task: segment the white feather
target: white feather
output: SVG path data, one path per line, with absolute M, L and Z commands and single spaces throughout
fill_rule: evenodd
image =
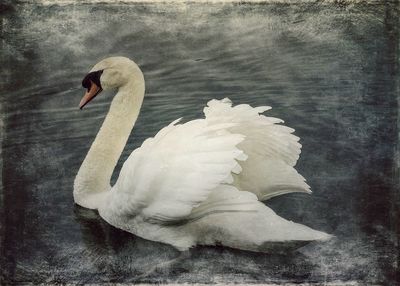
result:
M 272 108 L 268 106 L 262 106 L 253 108 L 247 104 L 243 104 L 232 107 L 232 103 L 228 98 L 220 101 L 216 100 L 209 101 L 204 111 L 207 121 L 211 123 L 232 122 L 236 124 L 228 129 L 232 132 L 245 135 L 245 140 L 237 146 L 248 156 L 247 161 L 239 162 L 243 171 L 238 174 L 234 175 L 235 179 L 234 185 L 241 190 L 252 192 L 256 194 L 260 200 L 265 200 L 277 195 L 293 192 L 300 192 L 311 193 L 309 186 L 305 183 L 305 179 L 292 167 L 295 165 L 301 151 L 301 146 L 298 142 L 299 138 L 292 134 L 294 129 L 278 124 L 284 122 L 277 118 L 262 116 L 259 114 Z

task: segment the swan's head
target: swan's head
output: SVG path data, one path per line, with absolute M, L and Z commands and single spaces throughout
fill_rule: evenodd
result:
M 82 86 L 88 90 L 80 102 L 79 107 L 81 109 L 103 90 L 118 88 L 124 85 L 133 80 L 133 76 L 139 72 L 141 74 L 140 70 L 137 65 L 133 61 L 128 58 L 124 57 L 109 57 L 97 63 L 84 78 L 82 82 Z

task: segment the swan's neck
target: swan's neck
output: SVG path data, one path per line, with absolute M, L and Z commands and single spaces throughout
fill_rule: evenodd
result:
M 96 137 L 79 170 L 74 183 L 74 199 L 76 203 L 86 208 L 97 209 L 103 202 L 110 188 L 110 180 L 114 169 L 123 150 L 132 129 L 140 111 L 144 95 L 144 81 L 142 73 L 138 72 L 132 80 L 123 86 L 120 87 L 111 104 L 110 109 Z

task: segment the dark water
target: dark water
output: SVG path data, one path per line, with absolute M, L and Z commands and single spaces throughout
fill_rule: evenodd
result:
M 367 284 L 378 283 L 394 285 L 398 268 L 396 223 L 399 198 L 396 158 L 398 143 L 397 62 L 398 44 L 398 15 L 395 2 L 376 5 L 348 5 L 342 0 L 331 6 L 320 2 L 299 5 L 273 4 L 264 5 L 236 4 L 136 4 L 43 6 L 35 4 L 1 4 L 1 49 L 0 58 L 2 141 L 1 275 L 3 284 L 27 282 L 93 282 L 239 282 L 258 283 L 356 281 Z M 201 247 L 191 250 L 191 256 L 147 274 L 152 265 L 178 257 L 178 252 L 169 246 L 145 240 L 111 227 L 100 219 L 97 213 L 74 206 L 72 195 L 73 179 L 107 111 L 113 93 L 104 93 L 93 101 L 85 111 L 79 111 L 77 106 L 83 93 L 79 83 L 88 70 L 101 59 L 113 55 L 122 55 L 134 59 L 143 70 L 146 80 L 146 95 L 142 111 L 121 160 L 122 163 L 131 151 L 169 122 L 182 116 L 187 120 L 202 116 L 202 108 L 209 99 L 229 97 L 236 103 L 273 106 L 269 115 L 281 118 L 300 135 L 303 149 L 297 168 L 307 178 L 314 195 L 293 194 L 271 200 L 266 204 L 284 217 L 333 234 L 335 238 L 326 243 L 313 243 L 300 247 L 277 248 L 269 254 L 260 254 L 217 247 Z

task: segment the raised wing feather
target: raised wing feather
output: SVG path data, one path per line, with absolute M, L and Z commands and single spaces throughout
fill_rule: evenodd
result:
M 134 151 L 123 165 L 117 184 L 113 189 L 114 194 L 112 203 L 114 211 L 126 215 L 141 215 L 146 220 L 161 223 L 174 223 L 188 218 L 194 208 L 198 207 L 201 203 L 207 199 L 211 191 L 221 184 L 233 182 L 231 172 L 238 169 L 238 160 L 243 160 L 247 158 L 242 151 L 236 147 L 244 139 L 243 135 L 230 133 L 226 130 L 233 127 L 234 123 L 218 123 L 212 124 L 203 119 L 180 124 L 176 121 L 164 128 L 153 138 L 147 139 L 140 148 Z
M 311 193 L 310 189 L 305 180 L 294 168 L 301 151 L 301 144 L 298 143 L 299 138 L 292 134 L 295 130 L 280 124 L 284 122 L 280 119 L 269 117 L 260 114 L 272 108 L 267 106 L 256 107 L 254 108 L 247 104 L 243 104 L 232 107 L 232 103 L 228 98 L 221 100 L 213 100 L 209 101 L 204 111 L 207 121 L 211 124 L 221 124 L 229 122 L 236 124 L 228 129 L 232 132 L 245 135 L 245 140 L 237 146 L 248 155 L 248 160 L 239 163 L 242 170 L 235 178 L 234 185 L 242 190 L 255 193 L 260 200 L 265 200 L 274 196 L 292 192 L 302 192 Z

